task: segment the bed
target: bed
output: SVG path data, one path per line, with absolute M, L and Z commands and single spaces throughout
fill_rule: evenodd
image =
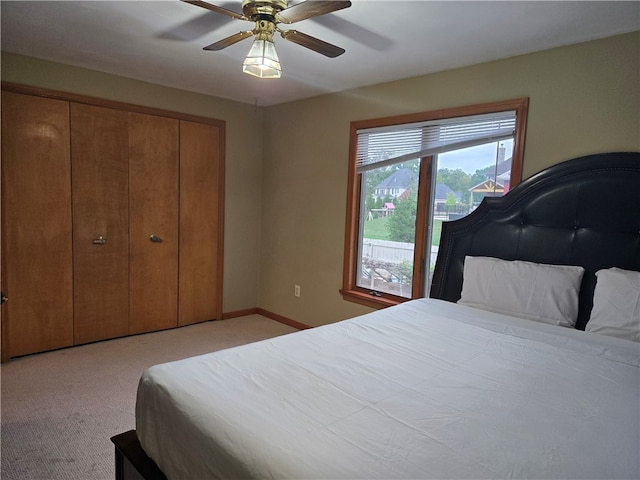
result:
M 444 225 L 430 296 L 344 321 L 214 353 L 151 367 L 140 380 L 136 405 L 136 430 L 115 435 L 117 479 L 303 478 L 640 478 L 640 153 L 611 153 L 588 156 L 558 164 L 526 180 L 504 197 L 487 199 L 469 216 Z

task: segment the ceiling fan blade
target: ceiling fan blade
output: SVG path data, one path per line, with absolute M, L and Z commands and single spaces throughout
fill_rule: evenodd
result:
M 283 10 L 276 15 L 276 18 L 278 22 L 289 24 L 317 16 L 329 13 L 346 8 L 351 7 L 351 1 L 323 0 L 309 0 L 297 4 Z
M 211 11 L 219 13 L 236 19 L 243 20 L 248 20 L 248 18 L 243 15 L 233 11 L 220 7 L 213 5 L 203 1 L 197 0 L 180 0 L 187 3 L 207 9 Z
M 253 35 L 253 31 L 243 31 L 225 38 L 219 41 L 209 45 L 203 48 L 203 50 L 214 51 L 218 51 L 223 49 Z
M 282 31 L 281 35 L 284 39 L 308 48 L 328 57 L 334 58 L 346 52 L 341 48 L 311 36 L 295 30 L 289 30 L 287 31 Z

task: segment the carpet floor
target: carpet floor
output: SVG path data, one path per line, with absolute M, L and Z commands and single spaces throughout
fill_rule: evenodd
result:
M 143 370 L 153 365 L 291 333 L 295 329 L 258 315 L 204 323 L 180 328 L 101 342 L 18 358 L 1 366 L 1 464 L 0 477 L 5 480 L 110 480 L 114 478 L 114 452 L 110 437 L 135 427 L 134 408 L 138 380 Z

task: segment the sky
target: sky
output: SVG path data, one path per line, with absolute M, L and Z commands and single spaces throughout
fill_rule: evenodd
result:
M 482 145 L 440 154 L 438 156 L 438 169 L 446 168 L 452 170 L 461 169 L 466 173 L 473 174 L 477 170 L 491 165 L 495 165 L 496 157 L 496 143 Z M 506 158 L 510 158 L 513 147 L 513 140 L 507 140 L 498 142 L 506 147 Z

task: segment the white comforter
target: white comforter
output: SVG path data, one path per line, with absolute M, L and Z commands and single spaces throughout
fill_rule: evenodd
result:
M 335 324 L 150 368 L 141 378 L 136 407 L 137 433 L 142 446 L 170 479 L 311 478 L 325 479 L 466 478 L 640 478 L 640 343 L 507 317 L 438 300 L 421 299 Z

